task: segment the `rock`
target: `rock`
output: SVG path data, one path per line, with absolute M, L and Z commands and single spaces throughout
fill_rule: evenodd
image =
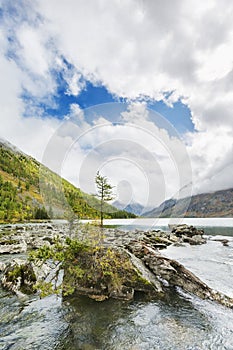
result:
M 161 293 L 163 292 L 163 288 L 160 281 L 158 279 L 150 270 L 148 270 L 144 264 L 141 259 L 140 259 L 129 251 L 126 252 L 129 254 L 132 263 L 135 267 L 140 273 L 143 279 L 149 283 L 147 284 L 151 284 L 153 285 L 156 292 Z M 135 249 L 137 249 L 137 253 L 138 253 L 140 248 L 139 247 Z
M 20 241 L 7 237 L 7 239 L 2 239 L 0 243 L 0 254 L 15 254 L 22 253 L 26 252 L 27 248 L 27 244 L 26 243 L 23 239 Z
M 94 295 L 90 294 L 88 295 L 90 299 L 92 299 L 96 301 L 99 301 L 100 302 L 105 300 L 108 299 L 108 296 L 104 295 L 98 295 L 92 294 Z
M 172 243 L 179 243 L 180 242 L 180 238 L 174 234 L 172 233 L 171 233 L 169 238 Z
M 175 243 L 183 243 L 181 242 L 192 244 L 190 245 L 194 245 L 205 244 L 207 239 L 203 238 L 204 230 L 195 228 L 196 227 L 185 225 L 187 224 L 183 224 L 181 225 L 177 225 L 172 227 L 172 231 L 170 236 L 170 240 Z
M 14 227 L 11 225 L 6 225 L 5 224 L 4 229 L 12 229 Z
M 210 239 L 213 241 L 221 242 L 223 245 L 224 246 L 229 246 L 229 240 L 225 239 Z
M 130 287 L 125 286 L 123 285 L 120 290 L 116 289 L 112 290 L 109 295 L 109 297 L 116 299 L 124 300 L 129 301 L 129 300 L 133 300 L 134 294 L 134 289 Z
M 19 231 L 24 231 L 25 229 L 25 227 L 23 226 L 17 226 L 16 225 L 15 230 L 21 232 Z
M 43 240 L 44 244 L 47 244 L 44 242 L 49 242 L 50 245 L 53 245 L 55 242 L 55 237 L 53 236 L 46 236 L 42 238 L 42 242 Z
M 158 250 L 165 249 L 167 248 L 167 245 L 162 243 L 156 243 L 152 245 L 154 249 L 160 249 Z
M 34 292 L 33 286 L 35 285 L 36 280 L 36 276 L 31 263 L 21 259 L 14 259 L 8 264 L 6 266 L 3 272 L 3 275 L 1 279 L 1 283 L 3 287 L 11 291 L 16 294 L 22 293 L 25 294 L 30 294 Z
M 188 243 L 191 245 L 199 245 L 204 244 L 206 243 L 206 239 L 204 238 L 200 235 L 196 235 L 191 237 L 183 236 L 182 237 L 183 242 Z
M 81 265 L 78 265 L 78 271 L 82 270 L 82 274 L 80 278 L 74 275 L 74 273 L 69 267 L 68 269 L 64 268 L 64 285 L 72 285 L 75 293 L 86 295 L 97 300 L 112 298 L 124 300 L 132 300 L 135 292 L 142 292 L 148 295 L 152 295 L 157 293 L 156 285 L 142 275 L 140 271 L 133 263 L 128 252 L 121 248 L 111 248 L 111 249 L 103 247 L 98 249 L 98 257 L 93 256 L 91 252 L 86 251 L 82 256 L 82 258 L 77 256 L 77 261 L 83 260 L 82 261 Z M 74 272 L 77 266 L 73 265 Z
M 41 265 L 37 266 L 36 264 L 32 264 L 34 272 L 36 276 L 37 281 L 42 281 L 46 280 L 46 279 L 52 272 L 53 276 L 55 271 L 56 274 L 56 272 L 53 266 L 48 262 L 46 262 Z
M 190 271 L 186 269 L 183 265 L 176 261 L 163 256 L 158 252 L 147 246 L 142 243 L 140 248 L 139 244 L 135 245 L 131 245 L 130 249 L 133 254 L 138 257 L 143 261 L 145 265 L 150 271 L 154 273 L 158 280 L 164 281 L 164 287 L 170 286 L 171 287 L 179 287 L 186 292 L 194 294 L 202 299 L 206 299 L 213 300 L 225 306 L 229 307 L 233 307 L 233 299 L 220 293 L 213 290 L 209 287 Z
M 189 226 L 185 224 L 181 224 L 183 225 L 179 225 L 173 226 L 173 227 L 171 232 L 175 235 L 179 237 L 181 237 L 183 235 L 187 236 L 192 237 L 196 235 L 201 235 L 201 237 L 204 233 L 205 232 L 201 229 L 198 229 L 191 225 Z
M 50 243 L 48 239 L 44 240 L 44 236 L 43 238 L 34 238 L 29 240 L 28 243 L 28 249 L 38 249 L 46 245 L 46 246 L 50 246 Z
M 145 234 L 141 237 L 140 241 L 142 241 L 146 243 L 148 245 L 155 249 L 167 249 L 165 248 L 173 243 L 169 238 L 169 234 L 165 232 L 158 230 L 154 230 L 152 231 L 147 231 L 143 233 Z
M 0 262 L 0 272 L 3 272 L 5 270 L 6 266 L 6 264 L 2 262 Z

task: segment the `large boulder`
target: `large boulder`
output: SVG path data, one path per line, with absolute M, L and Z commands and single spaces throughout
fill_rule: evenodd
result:
M 113 298 L 125 300 L 132 300 L 135 292 L 142 292 L 149 295 L 157 293 L 157 286 L 144 275 L 143 275 L 138 267 L 132 261 L 129 253 L 122 248 L 111 248 L 100 247 L 93 255 L 92 248 L 81 252 L 77 255 L 75 260 L 64 265 L 63 292 L 66 295 L 66 288 L 71 289 L 72 287 L 73 293 L 76 293 L 89 296 L 89 297 L 98 301 Z

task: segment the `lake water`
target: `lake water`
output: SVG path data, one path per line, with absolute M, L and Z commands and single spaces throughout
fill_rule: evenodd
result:
M 84 297 L 69 299 L 69 302 L 63 302 L 60 297 L 51 296 L 40 300 L 35 297 L 22 300 L 0 289 L 0 350 L 24 350 L 29 349 L 54 350 L 99 350 L 215 350 L 233 350 L 233 311 L 210 301 L 204 301 L 180 291 L 172 291 L 163 299 L 152 301 L 146 301 L 139 294 L 134 302 L 122 302 L 114 300 L 98 303 Z M 195 273 L 212 287 L 233 297 L 233 219 L 184 219 L 185 223 L 204 227 L 208 238 L 207 244 L 200 246 L 170 247 L 162 253 L 178 260 Z M 151 228 L 151 222 L 153 228 L 166 227 L 169 222 L 164 219 L 157 220 L 148 218 L 146 222 L 140 220 L 140 225 L 137 220 L 110 221 L 113 225 L 121 224 L 120 228 L 127 230 L 134 228 L 142 229 Z M 229 246 L 225 247 L 219 242 L 210 239 L 223 237 L 229 238 Z M 105 224 L 110 224 L 106 220 Z

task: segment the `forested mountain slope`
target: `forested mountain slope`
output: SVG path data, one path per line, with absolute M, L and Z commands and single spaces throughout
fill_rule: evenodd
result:
M 79 218 L 84 218 L 95 219 L 99 217 L 100 202 L 94 197 L 83 192 L 41 164 L 33 158 L 23 153 L 8 142 L 4 140 L 0 140 L 0 221 L 26 221 L 34 219 L 59 218 L 64 218 L 69 210 L 69 205 Z M 125 218 L 134 216 L 132 214 L 118 210 L 110 205 L 105 204 L 106 217 L 121 217 Z

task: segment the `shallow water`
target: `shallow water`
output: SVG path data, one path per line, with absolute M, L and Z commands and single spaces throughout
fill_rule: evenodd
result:
M 63 344 L 60 344 L 57 349 L 62 350 L 90 349 L 129 350 L 143 349 L 174 350 L 182 350 L 233 349 L 233 344 L 232 340 L 233 332 L 233 315 L 232 311 L 208 302 L 204 302 L 189 296 L 180 295 L 175 292 L 171 293 L 166 299 L 149 302 L 138 300 L 128 304 L 117 301 L 108 301 L 102 305 L 85 298 L 76 299 L 71 302 L 70 309 L 74 315 L 70 327 L 70 332 Z
M 0 289 L 0 350 L 30 350 L 34 349 L 49 350 L 77 350 L 81 349 L 120 350 L 233 350 L 233 310 L 225 308 L 215 303 L 201 300 L 195 297 L 173 290 L 163 299 L 152 301 L 145 300 L 139 293 L 134 302 L 123 302 L 112 300 L 100 303 L 91 300 L 85 297 L 76 297 L 63 302 L 60 297 L 51 296 L 40 300 L 36 297 L 20 299 Z M 220 228 L 210 226 L 207 233 L 217 238 L 222 238 L 215 235 L 227 234 L 230 241 L 228 248 L 217 242 L 208 240 L 207 245 L 179 247 L 169 247 L 164 253 L 178 260 L 194 272 L 212 287 L 233 297 L 233 228 L 224 228 L 220 233 Z M 0 259 L 7 259 L 6 255 Z

